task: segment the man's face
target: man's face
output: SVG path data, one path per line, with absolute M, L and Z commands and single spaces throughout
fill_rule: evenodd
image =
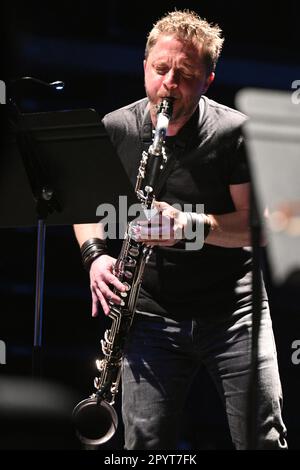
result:
M 172 120 L 175 121 L 187 120 L 193 113 L 197 106 L 201 95 L 205 93 L 208 87 L 214 78 L 214 74 L 207 76 L 205 66 L 202 60 L 201 47 L 178 39 L 171 35 L 161 35 L 154 46 L 150 51 L 147 60 L 144 61 L 145 85 L 147 95 L 151 104 L 156 105 L 165 97 L 171 96 L 175 98 L 173 116 Z

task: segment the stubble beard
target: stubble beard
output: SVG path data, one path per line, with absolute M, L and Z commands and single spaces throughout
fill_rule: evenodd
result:
M 198 102 L 192 104 L 188 107 L 184 107 L 183 105 L 176 106 L 176 100 L 175 100 L 173 113 L 170 122 L 173 124 L 181 123 L 182 121 L 186 123 L 193 114 L 197 106 Z M 157 104 L 152 101 L 149 99 L 150 102 L 151 114 L 156 118 L 159 109 L 160 99 Z
M 190 106 L 186 108 L 181 104 L 178 106 L 176 106 L 176 98 L 174 104 L 174 109 L 173 114 L 170 121 L 173 123 L 179 122 L 182 120 L 188 120 L 194 112 L 197 106 L 197 103 L 194 103 L 190 105 Z M 163 99 L 159 99 L 157 102 L 157 97 L 153 98 L 146 90 L 146 92 L 150 105 L 150 107 L 151 115 L 156 118 L 158 112 L 159 106 L 162 100 Z

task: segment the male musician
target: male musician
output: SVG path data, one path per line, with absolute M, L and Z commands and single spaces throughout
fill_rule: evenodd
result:
M 126 449 L 176 449 L 180 427 L 180 417 L 188 390 L 201 363 L 207 368 L 223 400 L 234 445 L 238 449 L 246 449 L 246 407 L 250 365 L 252 307 L 251 296 L 251 260 L 249 222 L 249 177 L 243 150 L 241 130 L 245 117 L 238 112 L 211 100 L 204 96 L 215 77 L 215 67 L 222 48 L 223 41 L 220 28 L 209 24 L 195 13 L 186 11 L 175 11 L 168 14 L 155 24 L 148 37 L 144 63 L 146 98 L 107 115 L 103 122 L 134 185 L 142 151 L 147 141 L 147 130 L 155 129 L 157 121 L 157 106 L 164 97 L 171 97 L 174 101 L 174 111 L 167 130 L 166 151 L 171 167 L 158 195 L 156 207 L 162 216 L 154 224 L 158 230 L 142 225 L 138 237 L 139 241 L 155 246 L 145 271 L 134 322 L 127 340 L 122 372 L 123 396 L 123 414 Z M 285 430 L 281 415 L 281 388 L 266 291 L 263 291 L 261 334 L 260 338 L 258 408 L 258 448 L 263 449 L 286 449 Z M 115 260 L 105 251 L 100 225 L 75 225 L 75 232 L 80 245 L 88 255 L 83 258 L 90 270 L 90 282 L 93 302 L 92 315 L 96 316 L 100 304 L 105 314 L 109 314 L 109 300 L 119 304 L 122 297 L 113 292 L 113 286 L 121 293 L 127 289 L 114 275 L 112 271 Z M 174 233 L 182 232 L 183 239 L 192 217 L 192 224 L 202 224 L 206 243 L 193 250 L 186 250 L 184 240 L 178 240 Z M 175 204 L 204 204 L 204 214 L 188 213 L 171 206 Z M 169 225 L 171 232 L 167 241 L 158 235 Z

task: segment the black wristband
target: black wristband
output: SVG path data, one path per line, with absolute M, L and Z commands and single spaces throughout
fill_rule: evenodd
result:
M 82 260 L 84 268 L 89 272 L 92 262 L 97 258 L 102 255 L 107 253 L 108 252 L 106 243 L 104 240 L 97 238 L 92 238 L 84 242 L 80 249 L 81 251 Z

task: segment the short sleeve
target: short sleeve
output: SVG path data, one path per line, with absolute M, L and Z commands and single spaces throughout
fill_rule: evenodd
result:
M 237 138 L 235 148 L 230 152 L 229 159 L 229 184 L 240 184 L 250 182 L 250 173 L 247 156 L 245 141 L 243 135 L 241 135 Z

